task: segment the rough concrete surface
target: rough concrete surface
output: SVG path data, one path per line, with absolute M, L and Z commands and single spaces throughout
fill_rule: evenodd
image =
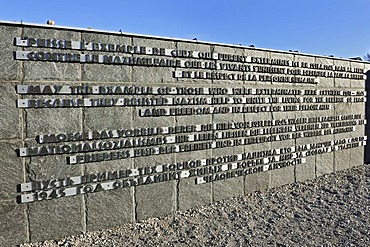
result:
M 236 197 L 209 205 L 196 207 L 190 210 L 177 212 L 170 216 L 145 220 L 117 228 L 92 232 L 88 232 L 58 240 L 53 240 L 32 244 L 25 244 L 20 247 L 35 246 L 370 246 L 370 165 L 365 165 L 323 176 L 316 179 L 284 186 L 261 192 L 257 192 L 244 196 Z

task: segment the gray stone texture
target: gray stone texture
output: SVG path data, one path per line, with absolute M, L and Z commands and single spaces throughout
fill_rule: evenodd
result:
M 206 54 L 204 53 L 209 53 L 212 51 L 212 47 L 210 45 L 204 44 L 197 44 L 197 42 L 177 42 L 176 45 L 176 49 L 180 51 L 196 51 Z M 199 79 L 183 78 L 179 78 L 177 82 L 179 86 L 188 86 L 190 85 L 199 86 Z M 201 72 L 200 71 L 212 72 L 213 70 L 206 69 L 188 68 L 177 68 L 176 70 Z M 198 61 L 209 62 L 213 60 L 205 59 L 197 59 L 184 57 L 182 58 L 178 58 L 178 59 L 186 61 Z M 201 83 L 205 86 L 211 84 L 213 81 L 210 79 L 202 79 Z
M 133 188 L 119 188 L 114 190 L 98 192 L 85 195 L 86 221 L 86 231 L 92 231 L 107 228 L 113 226 L 120 226 L 133 221 L 134 204 L 133 203 Z
M 196 206 L 208 204 L 212 203 L 212 183 L 208 183 L 197 185 L 195 184 L 195 180 L 193 179 L 184 179 L 179 181 L 178 190 L 178 210 L 186 210 L 192 208 Z
M 131 81 L 137 83 L 145 83 L 151 85 L 155 83 L 172 83 L 176 82 L 176 78 L 173 77 L 174 68 L 153 66 L 148 67 L 144 66 L 132 66 L 132 74 Z M 137 38 L 135 37 L 131 39 L 134 46 L 142 46 L 152 48 L 156 48 L 161 49 L 159 48 L 175 49 L 176 45 L 174 41 L 159 40 L 147 38 Z M 151 55 L 146 56 L 142 55 L 141 57 L 153 58 L 166 59 L 175 59 L 177 58 L 167 56 Z
M 21 158 L 17 157 L 15 150 L 21 146 L 21 142 L 10 143 L 0 142 L 0 165 L 1 169 L 0 182 L 0 186 L 1 190 L 0 195 L 0 200 L 6 200 L 15 199 L 16 195 L 17 195 L 16 186 L 23 181 L 23 168 Z
M 29 220 L 30 242 L 36 242 L 48 239 L 53 239 L 80 233 L 84 228 L 84 217 L 83 197 L 79 196 L 72 197 L 65 197 L 60 199 L 37 202 L 29 204 Z
M 255 191 L 259 191 L 266 190 L 270 188 L 270 174 L 267 172 L 264 172 L 260 173 L 250 174 L 246 176 L 245 177 L 245 183 L 244 181 L 245 187 L 245 194 L 249 194 L 255 192 Z
M 132 68 L 129 66 L 116 65 L 102 64 L 92 64 L 86 63 L 82 65 L 82 80 L 88 82 L 130 82 L 131 78 Z M 119 44 L 132 45 L 132 38 L 123 36 L 113 35 L 102 35 L 97 33 L 89 32 L 83 32 L 81 36 L 83 41 L 84 40 L 87 42 L 101 43 L 106 44 Z M 110 55 L 124 57 L 130 57 L 133 55 L 131 54 L 116 52 L 104 52 L 104 55 Z M 96 54 L 95 52 L 89 51 L 85 54 Z
M 15 201 L 0 201 L 0 245 L 5 247 L 8 246 L 15 246 L 16 244 L 23 243 L 28 241 L 27 225 L 26 212 L 26 205 L 20 205 L 15 203 Z
M 46 81 L 66 81 L 81 80 L 81 64 L 77 63 L 53 63 L 45 62 L 29 61 L 24 63 L 24 81 L 33 81 L 37 80 Z M 35 38 L 58 39 L 65 40 L 80 41 L 80 34 L 77 32 L 73 32 L 65 30 L 61 30 L 40 28 L 23 28 L 23 37 Z M 54 52 L 58 51 L 58 49 L 43 48 L 42 51 L 47 52 Z M 38 51 L 37 48 L 28 47 L 27 50 L 32 51 Z M 71 53 L 81 53 L 78 51 L 74 51 Z M 64 50 L 59 50 L 61 52 Z
M 81 109 L 77 108 L 33 108 L 25 110 L 26 132 L 26 136 L 30 138 L 34 138 L 40 134 L 51 134 L 82 132 L 81 123 L 82 113 Z M 47 98 L 53 98 L 51 97 L 44 97 Z M 59 97 L 63 98 L 64 96 Z
M 77 176 L 81 175 L 81 169 L 80 165 L 71 165 L 67 164 L 67 155 L 49 155 L 45 156 L 37 156 L 29 157 L 25 158 L 25 162 L 26 178 L 28 182 L 36 180 L 43 180 L 56 179 L 60 178 Z
M 15 92 L 15 84 L 11 83 L 0 83 L 0 93 L 1 91 L 0 99 L 0 139 L 11 139 L 15 138 L 17 139 L 21 137 L 20 130 L 20 111 L 15 107 L 16 105 L 17 96 Z
M 154 217 L 159 217 L 167 215 L 176 210 L 176 204 L 177 194 L 176 189 L 177 181 L 173 180 L 169 181 L 137 187 L 135 195 L 136 199 L 136 210 L 137 220 L 141 220 Z
M 0 25 L 0 40 L 3 42 L 0 42 L 0 58 L 1 56 L 0 65 L 0 80 L 4 80 L 9 81 L 18 79 L 21 75 L 20 64 L 22 64 L 18 61 L 14 60 L 13 52 L 20 49 L 13 46 L 15 37 L 20 36 L 21 28 L 14 26 Z

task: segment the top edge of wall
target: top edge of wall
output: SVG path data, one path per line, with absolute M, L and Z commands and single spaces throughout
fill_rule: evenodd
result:
M 231 44 L 214 42 L 194 40 L 177 38 L 168 37 L 162 36 L 149 35 L 115 31 L 111 31 L 95 29 L 63 26 L 44 24 L 29 23 L 25 22 L 10 21 L 6 21 L 0 20 L 0 25 L 10 25 L 22 27 L 32 27 L 54 29 L 58 29 L 65 30 L 86 32 L 106 34 L 123 35 L 141 38 L 158 39 L 162 40 L 186 42 L 190 43 L 199 44 L 216 45 L 234 48 L 240 48 L 254 50 L 287 54 L 304 56 L 317 57 L 331 59 L 341 60 L 353 62 L 364 63 L 370 63 L 369 61 L 364 61 L 355 59 L 338 57 L 332 56 L 328 56 L 297 52 L 293 51 L 286 51 L 278 50 L 263 48 L 252 47 L 240 45 Z

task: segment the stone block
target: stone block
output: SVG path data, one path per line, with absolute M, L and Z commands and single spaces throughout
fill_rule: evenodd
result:
M 18 245 L 24 243 L 28 241 L 27 236 L 27 225 L 25 205 L 16 204 L 15 201 L 0 201 L 0 245 L 5 247 Z
M 1 191 L 0 196 L 0 200 L 5 199 L 15 199 L 17 194 L 17 185 L 23 182 L 23 167 L 22 163 L 21 158 L 17 157 L 16 151 L 15 150 L 21 145 L 20 142 L 12 143 L 8 143 L 0 142 L 0 165 L 1 169 L 0 178 L 0 185 Z
M 116 65 L 96 64 L 84 64 L 81 76 L 83 81 L 92 82 L 127 82 L 131 81 L 132 69 L 130 66 L 124 65 Z M 132 55 L 127 55 L 130 56 Z
M 43 241 L 47 239 L 58 239 L 66 236 L 79 234 L 84 230 L 85 214 L 84 212 L 83 199 L 80 195 L 73 197 L 66 197 L 54 200 L 51 200 L 36 202 L 29 204 L 29 219 L 30 241 L 33 242 Z
M 315 179 L 316 175 L 316 173 L 315 168 L 316 170 L 315 163 L 315 156 L 308 156 L 310 157 L 306 157 L 306 163 L 303 163 L 295 166 L 295 174 L 296 182 L 303 182 L 303 181 Z
M 132 129 L 132 121 L 133 115 L 132 107 L 92 107 L 90 108 L 84 108 L 84 130 L 87 131 L 113 130 Z M 97 98 L 95 97 L 89 97 L 92 98 Z
M 212 203 L 212 183 L 199 184 L 195 184 L 195 178 L 191 178 L 189 179 L 183 179 L 179 181 L 178 188 L 178 210 L 185 210 L 201 205 L 206 205 Z
M 129 82 L 131 77 L 132 70 L 131 66 L 126 65 L 90 64 L 83 64 L 82 77 L 82 81 L 93 82 Z M 102 35 L 98 33 L 90 32 L 82 32 L 82 39 L 86 42 L 90 42 L 106 44 L 110 44 L 130 46 L 132 45 L 132 38 L 119 35 Z M 132 57 L 133 55 L 129 53 L 115 52 L 104 52 L 105 55 L 125 57 Z
M 340 78 L 348 74 L 348 70 L 351 68 L 350 61 L 336 60 L 334 60 L 334 65 L 336 69 L 335 74 L 336 72 L 338 76 L 334 79 L 335 87 L 338 88 L 348 89 L 351 85 L 351 80 L 346 78 Z
M 365 155 L 365 147 L 361 146 L 357 148 L 352 148 L 351 150 L 349 160 L 350 158 L 349 167 L 349 168 L 364 165 L 362 164 L 366 164 Z
M 0 65 L 0 80 L 15 80 L 20 78 L 20 62 L 14 59 L 14 52 L 18 49 L 14 45 L 14 41 L 16 37 L 20 36 L 21 28 L 13 26 L 3 26 L 3 24 L 0 28 L 0 40 L 3 42 L 0 42 L 0 58 L 1 56 Z
M 192 61 L 200 61 L 212 64 L 215 60 L 207 58 L 207 54 L 209 58 L 212 51 L 212 46 L 207 44 L 199 44 L 196 42 L 176 42 L 176 50 L 181 51 L 188 51 L 199 52 L 201 57 L 204 53 L 204 59 L 198 58 L 195 59 L 190 57 L 179 56 L 174 58 L 179 60 L 191 62 L 186 67 L 176 68 L 176 70 L 199 73 L 200 72 L 215 72 L 215 69 L 199 69 L 192 65 L 191 64 Z M 193 84 L 198 86 L 200 81 L 204 85 L 209 85 L 216 81 L 211 79 L 206 78 L 202 79 L 186 78 L 178 78 L 176 84 L 186 86 Z M 222 83 L 228 83 L 227 80 L 223 80 Z
M 214 181 L 212 184 L 213 196 L 213 201 L 218 201 L 229 198 L 242 195 L 244 194 L 244 177 L 236 177 L 227 179 Z M 236 147 L 224 148 L 216 149 L 213 153 L 218 157 L 236 155 L 244 153 L 244 146 L 234 146 Z M 222 165 L 229 164 L 235 162 L 227 162 L 217 165 Z M 229 170 L 230 173 L 233 170 Z M 221 172 L 220 174 L 225 173 Z
M 15 92 L 15 84 L 9 83 L 0 84 L 0 91 L 2 92 L 0 96 L 0 111 L 2 115 L 0 118 L 0 139 L 7 139 L 20 138 L 21 134 L 20 133 L 20 110 L 16 108 L 16 102 L 18 98 Z
M 335 85 L 334 79 L 333 77 L 329 77 L 323 78 L 321 76 L 319 84 L 321 88 L 322 87 L 334 87 Z M 322 65 L 333 66 L 334 68 L 334 59 L 327 57 L 329 58 L 321 57 L 316 57 L 315 62 L 317 64 Z M 334 73 L 334 71 L 329 71 L 332 72 Z
M 81 63 L 57 63 L 34 61 L 24 61 L 24 80 L 27 81 L 42 80 L 65 81 L 81 80 Z M 56 39 L 76 41 L 80 41 L 80 33 L 78 32 L 67 30 L 62 30 L 39 28 L 23 28 L 23 37 L 35 38 Z M 56 52 L 58 49 L 42 48 L 42 52 Z M 34 51 L 39 50 L 37 48 L 27 47 L 26 50 L 29 51 Z M 78 51 L 72 51 L 72 50 L 68 52 L 77 53 L 81 53 Z
M 31 138 L 35 138 L 38 134 L 51 134 L 68 133 L 81 132 L 82 130 L 81 124 L 82 118 L 82 110 L 78 108 L 44 108 L 40 109 L 34 108 L 36 109 L 27 109 L 25 121 L 26 121 L 26 131 L 27 137 Z
M 244 65 L 247 69 L 248 65 L 244 62 L 240 61 L 237 59 L 233 61 L 233 58 L 227 55 L 235 56 L 239 56 L 241 57 L 245 56 L 245 49 L 237 47 L 211 46 L 211 52 L 219 54 L 217 60 L 220 65 L 221 70 L 216 71 L 218 72 L 225 73 L 229 73 L 228 66 L 233 65 Z M 232 80 L 220 80 L 214 79 L 212 83 L 216 86 L 219 86 L 223 84 L 228 86 L 237 87 L 242 87 L 246 83 L 250 85 L 255 84 L 255 81 L 247 81 L 243 78 L 248 78 L 249 70 L 241 71 L 233 71 L 232 72 L 241 76 L 241 79 L 235 78 Z M 206 61 L 210 61 L 214 62 L 215 60 L 204 60 Z M 213 72 L 210 69 L 209 72 Z
M 363 76 L 363 79 L 351 79 L 351 88 L 361 88 L 365 89 L 366 84 L 365 79 L 366 81 L 366 74 L 367 70 L 366 68 L 366 64 L 363 63 L 351 62 L 351 68 L 352 70 L 356 69 L 360 69 L 364 71 L 364 73 L 356 73 L 356 75 Z
M 218 201 L 229 198 L 243 195 L 244 193 L 244 178 L 242 177 L 234 177 L 236 178 L 232 178 L 224 180 L 214 181 L 212 186 L 213 192 L 213 201 Z
M 263 172 L 261 173 L 256 173 L 245 176 L 245 195 L 250 194 L 256 191 L 261 191 L 266 190 L 270 188 L 270 176 L 269 172 Z
M 273 188 L 282 186 L 288 184 L 294 183 L 295 181 L 295 166 L 287 166 L 289 167 L 279 168 L 281 169 L 271 170 L 267 172 L 270 174 L 270 181 L 269 188 Z
M 175 67 L 148 66 L 132 66 L 132 74 L 131 81 L 137 83 L 150 83 L 148 84 L 157 83 L 173 83 L 177 81 L 174 75 Z M 152 49 L 154 54 L 152 55 L 139 55 L 143 58 L 147 58 L 168 59 L 175 60 L 178 58 L 168 56 L 160 55 L 155 52 L 162 48 L 165 49 L 175 49 L 175 42 L 171 41 L 163 40 L 158 40 L 147 38 L 138 38 L 134 37 L 132 40 L 134 46 L 141 46 L 149 48 L 159 48 L 157 49 Z
M 41 180 L 45 180 L 63 178 L 67 177 L 80 176 L 82 175 L 81 168 L 79 164 L 75 165 L 71 165 L 67 164 L 67 155 L 49 155 L 45 156 L 38 156 L 30 157 L 26 158 L 26 177 L 27 181 Z
M 350 161 L 352 149 L 346 149 L 344 150 L 339 150 L 334 153 L 334 172 L 342 170 L 347 169 L 350 167 Z
M 134 204 L 133 203 L 133 189 L 128 188 L 105 191 L 85 195 L 86 201 L 85 200 L 86 214 L 86 230 L 91 231 L 98 230 L 115 226 L 120 226 L 128 223 L 133 221 Z
M 126 65 L 104 64 L 87 64 L 83 64 L 82 75 L 82 80 L 89 82 L 131 82 L 131 76 L 132 70 L 131 66 Z M 123 36 L 113 35 L 102 35 L 97 33 L 89 32 L 82 32 L 82 39 L 86 42 L 92 42 L 96 43 L 132 46 L 132 38 Z M 130 57 L 134 56 L 130 53 L 124 53 L 117 51 L 119 52 L 104 52 L 104 54 L 110 56 Z
M 176 199 L 177 195 L 176 186 L 178 181 L 174 180 L 169 181 L 141 186 L 136 187 L 136 191 L 135 195 L 136 197 L 136 208 L 137 220 L 141 220 L 153 217 L 159 217 L 167 215 L 176 210 Z
M 316 177 L 319 177 L 323 175 L 333 173 L 334 171 L 334 154 L 332 153 L 326 153 L 324 154 L 319 154 L 315 156 L 316 158 Z

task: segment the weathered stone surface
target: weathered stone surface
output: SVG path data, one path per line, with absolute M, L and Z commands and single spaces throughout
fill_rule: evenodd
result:
M 111 130 L 132 129 L 132 111 L 131 107 L 93 107 L 84 109 L 84 130 L 87 131 Z
M 336 60 L 334 60 L 334 65 L 336 69 L 337 76 L 338 77 L 334 78 L 334 83 L 336 88 L 347 88 L 351 85 L 351 81 L 345 78 L 340 78 L 347 75 L 345 74 L 348 74 L 348 68 L 351 68 L 350 61 Z
M 270 173 L 268 172 L 264 172 L 260 173 L 256 173 L 245 176 L 245 194 L 249 194 L 255 192 L 255 191 L 259 191 L 266 190 L 270 188 Z
M 114 226 L 119 226 L 133 221 L 134 204 L 133 203 L 133 189 L 127 188 L 123 189 L 118 189 L 94 193 L 85 195 L 86 221 L 86 230 L 90 231 L 102 229 Z
M 290 166 L 286 167 L 269 171 L 270 175 L 270 183 L 269 188 L 273 188 L 288 184 L 294 183 L 295 181 L 295 176 L 294 172 L 295 168 L 294 166 Z
M 15 80 L 19 78 L 21 73 L 20 68 L 20 62 L 14 60 L 13 53 L 16 49 L 13 44 L 14 44 L 14 39 L 20 35 L 21 31 L 21 27 L 9 26 L 3 26 L 3 24 L 0 28 L 0 40 L 3 42 L 0 42 L 0 58 L 1 56 L 0 65 L 0 79 L 7 80 Z
M 39 109 L 26 109 L 26 131 L 27 137 L 32 138 L 39 134 L 52 134 L 81 132 L 82 130 L 81 126 L 82 110 L 78 108 L 53 108 Z
M 0 100 L 0 110 L 1 114 L 0 121 L 0 139 L 20 138 L 21 134 L 20 133 L 20 111 L 15 107 L 16 105 L 17 96 L 15 92 L 15 84 L 11 83 L 0 84 L 0 93 L 1 91 Z
M 135 195 L 136 197 L 136 208 L 137 220 L 140 220 L 153 217 L 158 217 L 163 216 L 175 211 L 176 207 L 177 193 L 176 187 L 178 181 L 174 180 L 142 186 L 137 187 Z
M 302 182 L 306 180 L 310 180 L 315 179 L 316 175 L 315 166 L 313 165 L 311 165 L 315 163 L 315 157 L 313 156 L 309 157 L 306 157 L 306 163 L 305 163 L 298 165 L 295 166 L 295 176 L 296 182 Z
M 244 194 L 244 178 L 242 177 L 235 177 L 237 178 L 232 178 L 213 182 L 213 186 L 212 187 L 213 191 L 213 195 L 214 201 L 218 201 L 229 198 L 237 196 L 240 196 Z
M 137 83 L 146 83 L 149 85 L 156 83 L 174 83 L 176 80 L 173 75 L 174 68 L 158 66 L 132 66 L 132 74 L 131 81 Z M 161 48 L 175 49 L 175 42 L 170 41 L 140 38 L 135 38 L 134 36 L 132 43 L 135 46 L 142 46 L 150 48 L 158 48 L 157 50 Z M 141 57 L 148 58 L 171 59 L 177 59 L 172 57 L 166 57 L 155 55 L 141 55 Z
M 86 210 L 83 205 L 83 198 L 80 196 L 66 197 L 55 200 L 36 202 L 29 204 L 29 220 L 30 242 L 36 242 L 48 239 L 53 239 L 80 233 L 84 228 L 84 218 L 85 216 L 84 211 Z
M 16 196 L 16 186 L 23 181 L 23 168 L 21 158 L 17 157 L 16 151 L 14 150 L 20 146 L 20 142 L 12 143 L 6 143 L 0 142 L 0 165 L 1 169 L 0 178 L 0 185 L 1 191 L 0 196 L 0 200 L 5 199 L 14 199 Z
M 320 82 L 319 83 L 320 87 L 334 87 L 335 83 L 334 82 L 334 78 L 332 77 L 328 77 L 324 78 L 320 78 Z M 334 66 L 334 59 L 330 58 L 318 57 L 316 57 L 315 63 L 329 66 Z
M 178 188 L 178 210 L 186 210 L 199 205 L 209 204 L 212 203 L 212 185 L 211 183 L 199 184 L 200 185 L 195 184 L 195 180 L 192 178 L 190 179 L 184 179 L 179 181 Z
M 20 205 L 15 203 L 15 201 L 0 201 L 0 245 L 5 247 L 8 246 L 14 246 L 28 241 L 27 236 L 27 226 L 25 205 Z
M 319 154 L 315 156 L 316 162 L 316 175 L 317 177 L 334 172 L 334 154 L 332 153 L 327 153 L 325 154 Z
M 67 155 L 50 155 L 48 156 L 40 156 L 30 157 L 26 158 L 26 177 L 27 181 L 42 180 L 55 179 L 68 177 L 75 176 L 82 176 L 80 165 L 71 165 L 67 164 Z
M 24 63 L 24 80 L 28 81 L 41 80 L 52 80 L 56 81 L 81 80 L 81 63 L 48 63 L 33 61 L 29 61 Z M 80 41 L 80 34 L 77 32 L 73 32 L 60 30 L 40 28 L 24 28 L 23 33 L 23 37 L 36 38 L 56 39 L 67 40 Z M 46 52 L 51 51 L 49 52 L 55 51 L 55 49 L 45 48 L 42 51 Z M 38 50 L 28 46 L 27 50 L 29 51 Z M 74 52 L 79 53 L 78 50 Z

